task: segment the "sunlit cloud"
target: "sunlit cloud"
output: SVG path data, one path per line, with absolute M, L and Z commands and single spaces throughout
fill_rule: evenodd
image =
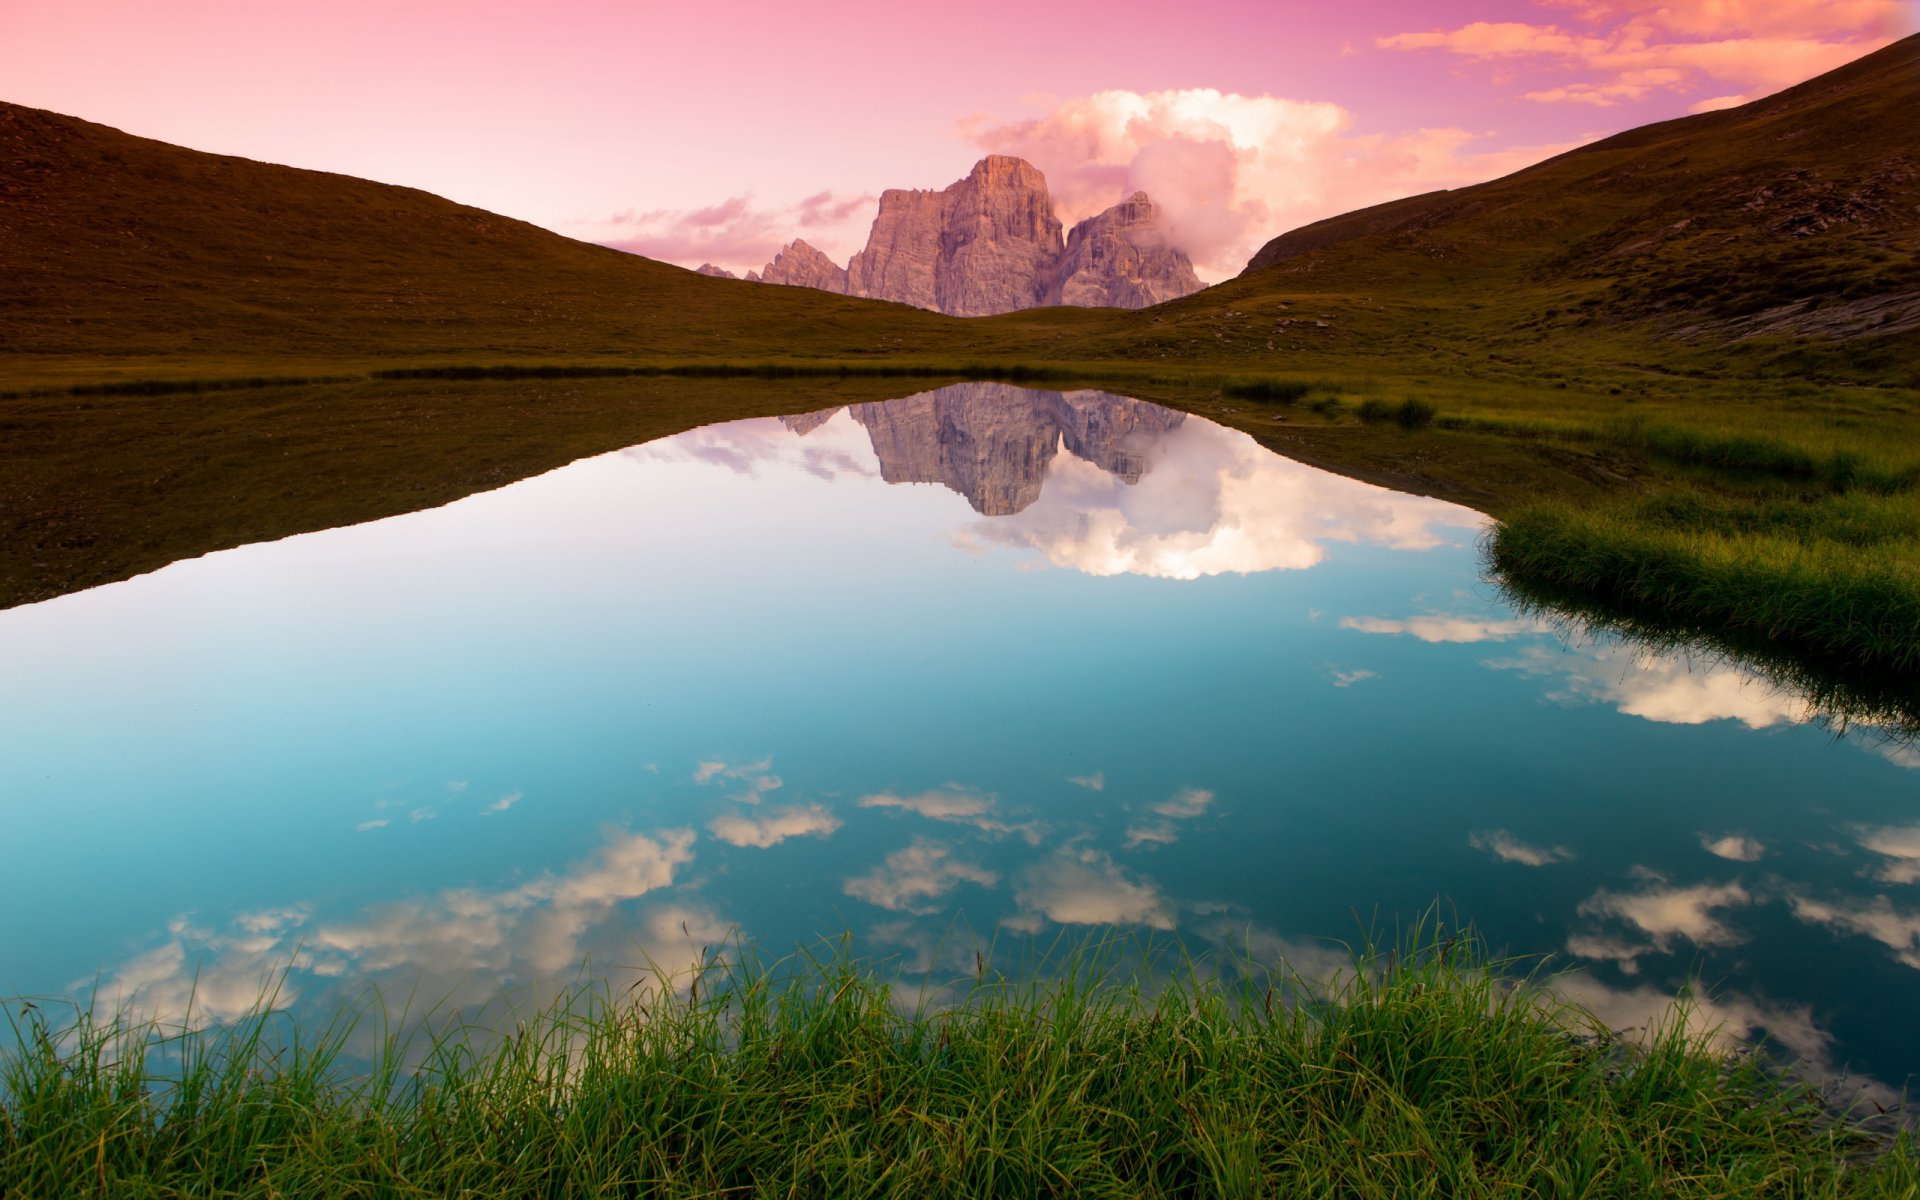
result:
M 734 196 L 716 204 L 696 209 L 627 210 L 599 222 L 582 223 L 578 228 L 586 236 L 614 248 L 691 268 L 710 262 L 740 275 L 764 268 L 786 244 L 800 237 L 842 264 L 863 242 L 877 208 L 877 198 L 870 195 L 841 195 L 826 190 L 789 205 L 762 208 L 748 195 Z
M 1791 0 L 1541 0 L 1541 6 L 1567 12 L 1579 27 L 1524 21 L 1479 21 L 1454 27 L 1401 33 L 1378 39 L 1377 46 L 1398 51 L 1438 51 L 1497 67 L 1499 79 L 1523 73 L 1560 82 L 1522 92 L 1527 101 L 1604 107 L 1643 100 L 1660 93 L 1686 93 L 1731 86 L 1739 91 L 1708 96 L 1694 105 L 1696 112 L 1741 103 L 1833 69 L 1882 46 L 1912 29 L 1913 13 L 1898 0 L 1853 0 L 1815 6 Z
M 1127 831 L 1126 848 L 1131 849 L 1146 846 L 1168 845 L 1177 841 L 1179 834 L 1178 823 L 1195 819 L 1205 814 L 1212 807 L 1216 793 L 1207 789 L 1183 787 L 1172 798 L 1150 806 L 1151 819 L 1131 825 Z
M 1089 462 L 1066 454 L 1054 459 L 1039 499 L 1017 514 L 976 522 L 969 531 L 979 542 L 1031 548 L 1052 565 L 1102 577 L 1128 574 L 1177 579 L 1314 567 L 1327 556 L 1326 543 L 1350 542 L 1424 551 L 1454 542 L 1485 524 L 1480 514 L 1439 501 L 1396 492 L 1322 472 L 1271 453 L 1246 434 L 1191 419 L 1166 434 L 1153 445 L 1146 474 L 1131 485 Z
M 1423 642 L 1461 644 L 1508 641 L 1516 638 L 1552 632 L 1550 625 L 1534 619 L 1477 617 L 1451 615 L 1429 614 L 1401 619 L 1378 617 L 1345 617 L 1340 622 L 1340 627 L 1370 634 L 1407 635 Z
M 1716 837 L 1706 834 L 1700 834 L 1701 847 L 1709 853 L 1726 860 L 1745 863 L 1757 862 L 1765 856 L 1766 848 L 1762 843 L 1753 838 L 1738 834 L 1732 834 Z
M 722 760 L 701 761 L 693 774 L 694 783 L 705 786 L 716 782 L 731 785 L 735 790 L 728 793 L 728 798 L 746 804 L 758 804 L 764 794 L 782 788 L 783 782 L 779 776 L 771 773 L 772 758 L 766 758 L 740 763 L 732 763 Z
M 1129 877 L 1105 852 L 1084 848 L 1065 848 L 1045 860 L 1026 868 L 1021 874 L 1014 894 L 1021 913 L 1003 923 L 1011 929 L 1037 933 L 1045 920 L 1064 925 L 1143 925 L 1159 929 L 1174 928 L 1168 905 L 1153 885 Z
M 1896 961 L 1920 970 L 1920 911 L 1896 906 L 1887 895 L 1879 895 L 1864 901 L 1823 901 L 1800 895 L 1789 895 L 1788 900 L 1794 916 L 1806 923 L 1824 926 L 1836 931 L 1863 935 L 1892 949 Z
M 1378 673 L 1372 670 L 1366 669 L 1340 670 L 1336 668 L 1331 670 L 1331 677 L 1335 688 L 1347 688 L 1359 683 L 1378 678 Z
M 734 846 L 767 848 L 793 837 L 825 838 L 842 827 L 842 820 L 818 803 L 767 810 L 754 817 L 734 813 L 724 814 L 709 822 L 708 829 L 717 838 Z
M 1892 884 L 1907 884 L 1920 883 L 1920 824 L 1863 828 L 1858 832 L 1859 844 L 1865 849 L 1881 857 L 1882 861 L 1874 872 L 1875 879 Z
M 1105 784 L 1104 772 L 1095 771 L 1092 775 L 1067 777 L 1067 782 L 1094 792 L 1100 792 L 1104 790 Z
M 930 820 L 968 826 L 993 836 L 1018 835 L 1030 845 L 1037 845 L 1045 833 L 1045 826 L 1036 822 L 1012 822 L 1002 816 L 999 797 L 995 794 L 954 784 L 914 794 L 878 793 L 865 796 L 858 801 L 860 807 L 900 810 Z
M 665 905 L 636 916 L 629 902 L 671 887 L 678 871 L 692 860 L 693 832 L 684 829 L 651 834 L 613 833 L 598 850 L 566 870 L 500 889 L 461 888 L 381 902 L 345 916 L 318 916 L 304 904 L 243 913 L 222 930 L 180 918 L 169 924 L 167 941 L 104 973 L 95 1007 L 174 1024 L 218 1023 L 246 1015 L 270 992 L 276 1004 L 291 1003 L 310 987 L 367 983 L 421 996 L 428 1005 L 482 1005 L 495 1001 L 506 988 L 522 985 L 556 986 L 592 956 L 596 973 L 618 983 L 685 956 L 676 946 L 718 943 L 730 929 L 697 906 Z
M 1698 946 L 1735 946 L 1746 939 L 1720 918 L 1723 911 L 1755 904 L 1755 897 L 1739 882 L 1676 887 L 1658 873 L 1637 869 L 1646 886 L 1637 891 L 1619 892 L 1602 889 L 1581 903 L 1577 911 L 1584 917 L 1619 920 L 1643 936 L 1644 941 L 1638 943 L 1592 931 L 1576 931 L 1568 940 L 1568 951 L 1581 957 L 1614 959 L 1630 971 L 1637 956 L 1651 952 L 1668 953 L 1681 938 Z
M 951 847 L 925 839 L 916 839 L 910 846 L 888 855 L 883 865 L 863 875 L 847 879 L 842 887 L 846 894 L 886 909 L 924 915 L 940 911 L 947 896 L 963 882 L 991 888 L 999 882 L 998 874 L 971 862 L 954 858 Z
M 505 812 L 519 802 L 523 797 L 523 793 L 518 792 L 504 794 L 481 810 L 483 814 L 490 815 Z
M 1554 646 L 1524 646 L 1516 657 L 1487 663 L 1497 669 L 1509 669 L 1559 685 L 1546 693 L 1551 699 L 1572 703 L 1607 702 L 1623 713 L 1656 722 L 1689 725 L 1730 718 L 1755 729 L 1803 723 L 1815 715 L 1807 700 L 1786 691 L 1749 672 L 1727 663 L 1695 662 L 1682 655 L 1658 655 L 1623 644 L 1600 644 L 1576 650 Z
M 1572 147 L 1572 142 L 1538 146 L 1485 146 L 1483 135 L 1456 128 L 1419 129 L 1392 135 L 1357 133 L 1355 114 L 1329 101 L 1191 88 L 1148 92 L 1112 89 L 1064 100 L 1042 117 L 1005 123 L 978 115 L 960 123 L 960 133 L 982 151 L 1015 155 L 1031 162 L 1045 174 L 1061 220 L 1069 226 L 1110 206 L 1137 190 L 1146 190 L 1162 208 L 1169 240 L 1188 253 L 1201 277 L 1212 282 L 1238 273 L 1256 250 L 1273 236 L 1312 221 L 1402 196 L 1492 179 Z
M 1471 848 L 1490 854 L 1500 861 L 1533 867 L 1541 867 L 1572 860 L 1576 855 L 1565 846 L 1537 846 L 1524 842 L 1506 829 L 1476 831 L 1468 837 Z

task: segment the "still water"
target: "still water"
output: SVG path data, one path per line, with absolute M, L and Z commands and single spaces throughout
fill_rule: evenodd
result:
M 1904 1085 L 1920 1057 L 1920 752 L 1807 723 L 1803 703 L 1726 664 L 1644 651 L 1516 614 L 1480 576 L 1480 514 L 1314 470 L 1204 420 L 1106 394 L 965 384 L 882 404 L 718 426 L 606 455 L 431 511 L 214 554 L 131 580 L 0 614 L 0 995 L 86 995 L 165 1019 L 219 1020 L 245 1012 L 271 978 L 296 1008 L 372 985 L 425 1006 L 471 1006 L 589 974 L 618 981 L 737 936 L 774 952 L 844 933 L 906 980 L 970 962 L 975 942 L 1118 926 L 1318 968 L 1377 914 L 1386 927 L 1437 903 L 1511 952 L 1556 954 L 1570 991 L 1620 1027 L 1641 1023 L 1692 976 L 1712 989 L 1700 1015 L 1735 1037 L 1764 1037 L 1816 1073 Z

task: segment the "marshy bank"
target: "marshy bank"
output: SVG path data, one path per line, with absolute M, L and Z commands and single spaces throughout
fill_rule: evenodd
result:
M 0 1063 L 0 1194 L 11 1196 L 455 1195 L 477 1197 L 790 1195 L 1067 1196 L 1914 1196 L 1920 1174 L 1911 1139 L 1868 1132 L 1754 1055 L 1723 1056 L 1678 1007 L 1640 1040 L 1620 1040 L 1595 1017 L 1480 953 L 1471 939 L 1432 930 L 1396 953 L 1362 959 L 1326 984 L 1309 984 L 1285 968 L 1221 973 L 1195 965 L 1149 988 L 1117 971 L 1097 948 L 1028 983 L 981 970 L 917 1001 L 843 953 L 766 965 L 716 962 L 621 996 L 582 990 L 501 1034 L 470 1027 L 381 1038 L 371 1064 L 350 1065 L 345 1049 L 365 1011 L 345 1011 L 329 1023 L 264 1014 L 215 1031 L 179 1032 L 87 1019 L 63 1023 L 39 1008 L 10 1004 L 13 1040 Z

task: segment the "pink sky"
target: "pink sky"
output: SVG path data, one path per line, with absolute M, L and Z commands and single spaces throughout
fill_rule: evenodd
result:
M 1205 279 L 1231 276 L 1264 239 L 1310 220 L 1396 196 L 1487 179 L 1598 135 L 1767 93 L 1843 63 L 1920 28 L 1920 0 L 1504 0 L 1440 4 L 1408 0 L 1037 3 L 984 0 L 962 6 L 856 1 L 805 6 L 749 0 L 707 6 L 606 0 L 332 0 L 326 4 L 228 0 L 7 0 L 0 2 L 0 99 L 48 108 L 192 147 L 403 184 L 685 265 L 762 266 L 783 241 L 803 235 L 841 262 L 861 245 L 880 190 L 946 186 L 988 150 L 1023 154 L 1043 169 L 1068 224 L 1143 186 L 1162 202 Z

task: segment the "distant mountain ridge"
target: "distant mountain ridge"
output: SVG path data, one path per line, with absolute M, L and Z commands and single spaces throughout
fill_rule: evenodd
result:
M 747 279 L 904 303 L 955 316 L 994 315 L 1028 308 L 1057 306 L 1141 308 L 1194 293 L 1202 287 L 1186 254 L 1166 241 L 1161 211 L 1143 191 L 1080 223 L 1063 239 L 1043 174 L 1021 158 L 993 155 L 979 161 L 965 178 L 940 191 L 893 189 L 884 192 L 865 247 L 843 269 L 803 239 L 788 244 L 762 272 L 748 274 Z

